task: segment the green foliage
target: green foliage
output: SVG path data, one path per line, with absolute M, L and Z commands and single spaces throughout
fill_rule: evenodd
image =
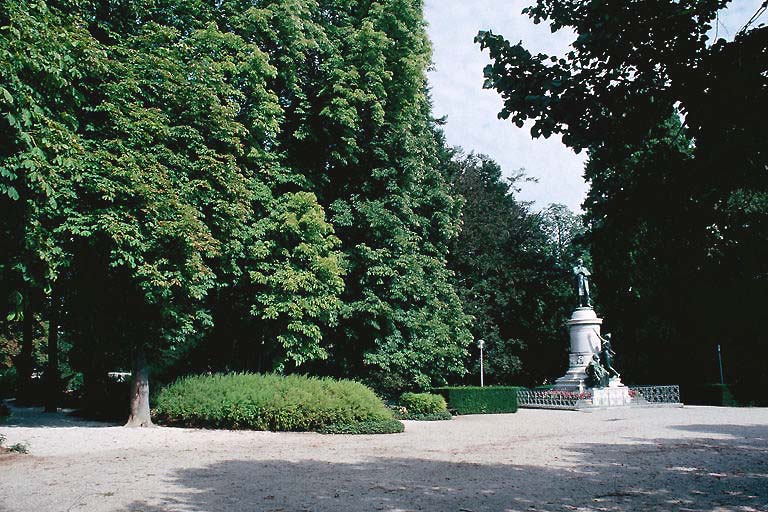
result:
M 409 415 L 427 415 L 440 413 L 447 410 L 447 405 L 443 396 L 429 393 L 414 393 L 408 392 L 401 395 L 399 401 L 399 405 L 405 408 Z
M 456 286 L 466 312 L 475 317 L 471 327 L 475 339 L 485 339 L 485 375 L 495 383 L 521 382 L 539 383 L 563 371 L 565 359 L 561 328 L 573 303 L 569 270 L 571 261 L 564 261 L 573 253 L 576 216 L 561 207 L 554 206 L 544 215 L 532 212 L 529 204 L 519 201 L 515 196 L 517 184 L 524 179 L 522 173 L 505 180 L 498 164 L 484 155 L 464 154 L 455 150 L 444 154 L 454 191 L 464 198 L 462 232 L 452 245 L 449 260 L 450 268 L 456 273 Z M 479 350 L 472 345 L 474 383 L 479 373 Z
M 169 377 L 192 370 L 265 369 L 290 372 L 298 367 L 367 378 L 390 391 L 423 388 L 461 377 L 471 332 L 447 264 L 450 242 L 458 235 L 461 202 L 447 184 L 439 154 L 442 144 L 430 112 L 426 78 L 430 55 L 420 0 L 353 2 L 298 0 L 247 5 L 235 0 L 215 2 L 50 3 L 33 0 L 1 0 L 0 26 L 0 128 L 0 294 L 10 299 L 1 313 L 13 324 L 59 316 L 62 346 L 72 346 L 68 363 L 84 376 L 84 390 L 101 389 L 106 371 L 126 366 L 131 354 L 149 353 L 151 369 Z
M 418 414 L 407 412 L 395 411 L 396 418 L 402 420 L 425 421 L 441 421 L 450 420 L 454 417 L 447 409 L 439 412 L 426 414 Z
M 420 1 L 409 1 L 375 2 L 356 8 L 339 8 L 339 25 L 326 28 L 330 48 L 339 52 L 330 59 L 334 69 L 327 82 L 335 84 L 318 92 L 322 105 L 320 119 L 307 121 L 318 133 L 320 149 L 310 168 L 322 201 L 328 203 L 349 267 L 340 325 L 332 334 L 337 371 L 363 376 L 379 387 L 392 392 L 429 387 L 465 373 L 463 361 L 470 340 L 469 319 L 464 313 L 446 265 L 450 241 L 458 233 L 460 204 L 447 185 L 438 155 L 440 145 L 429 112 L 425 73 L 431 58 Z
M 402 433 L 406 427 L 397 419 L 389 419 L 387 420 L 376 420 L 351 423 L 332 424 L 319 429 L 318 432 L 322 434 L 383 434 Z
M 315 431 L 331 425 L 350 425 L 362 422 L 385 422 L 392 419 L 392 414 L 375 394 L 363 385 L 352 381 L 313 378 L 296 375 L 283 376 L 272 374 L 265 375 L 241 373 L 190 376 L 182 378 L 160 391 L 157 396 L 154 417 L 161 423 L 177 426 L 284 431 Z
M 768 297 L 768 260 L 757 256 L 768 243 L 768 155 L 764 139 L 768 130 L 765 64 L 767 28 L 748 23 L 729 40 L 710 41 L 708 35 L 728 1 L 636 2 L 629 5 L 612 2 L 539 0 L 525 11 L 535 23 L 548 22 L 552 30 L 574 30 L 573 49 L 561 57 L 530 53 L 521 43 L 511 44 L 501 36 L 483 30 L 476 39 L 494 61 L 485 69 L 486 87 L 498 90 L 505 103 L 500 115 L 521 126 L 530 119 L 532 137 L 561 134 L 563 142 L 575 150 L 587 149 L 591 156 L 585 173 L 592 185 L 586 207 L 597 282 L 606 320 L 616 327 L 619 354 L 624 340 L 627 372 L 645 380 L 703 381 L 717 378 L 715 343 L 728 347 L 730 370 L 737 382 L 756 388 L 766 387 L 768 373 L 762 363 L 768 355 L 758 324 Z M 664 352 L 663 361 L 652 355 Z
M 499 386 L 479 387 L 468 386 L 464 387 L 450 387 L 436 388 L 432 390 L 444 396 L 448 403 L 448 407 L 460 414 L 514 413 L 518 410 L 517 390 L 522 388 L 511 386 Z

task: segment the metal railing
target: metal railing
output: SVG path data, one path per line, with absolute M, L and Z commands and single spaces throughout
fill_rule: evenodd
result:
M 643 400 L 648 403 L 655 404 L 676 404 L 681 403 L 680 396 L 680 390 L 678 385 L 667 385 L 665 386 L 630 386 L 630 391 L 635 393 L 634 399 Z
M 576 409 L 579 401 L 584 400 L 591 400 L 592 394 L 588 392 L 573 392 L 553 390 L 517 390 L 518 406 L 525 408 L 570 409 Z
M 592 394 L 590 390 L 582 392 L 574 391 L 517 389 L 518 407 L 523 408 L 537 408 L 550 409 L 573 410 L 592 406 Z M 678 385 L 667 385 L 665 386 L 629 386 L 629 394 L 632 406 L 639 406 L 659 404 L 680 404 L 680 391 Z

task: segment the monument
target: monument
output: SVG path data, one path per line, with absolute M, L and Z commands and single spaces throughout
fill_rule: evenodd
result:
M 591 304 L 589 285 L 590 272 L 585 266 L 581 258 L 573 268 L 575 287 L 578 298 L 578 305 L 567 322 L 570 340 L 569 367 L 565 374 L 555 381 L 554 390 L 583 393 L 591 390 L 592 406 L 599 407 L 628 406 L 631 401 L 629 390 L 621 381 L 619 373 L 613 368 L 613 359 L 614 353 L 609 333 L 602 337 L 600 330 L 603 320 L 597 316 Z

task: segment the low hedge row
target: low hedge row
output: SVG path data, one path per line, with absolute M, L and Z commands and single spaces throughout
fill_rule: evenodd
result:
M 517 390 L 521 387 L 509 386 L 496 386 L 480 387 L 469 386 L 465 387 L 450 387 L 432 388 L 434 392 L 439 393 L 446 399 L 450 409 L 454 410 L 459 414 L 515 413 L 518 409 Z
M 190 376 L 181 378 L 158 393 L 153 414 L 156 421 L 167 425 L 191 427 L 285 431 L 319 431 L 333 425 L 372 425 L 378 422 L 394 422 L 393 414 L 373 391 L 361 384 L 353 381 L 316 378 L 296 375 L 284 376 L 272 374 L 263 374 L 240 373 Z
M 400 433 L 404 431 L 404 424 L 394 418 L 389 420 L 367 421 L 354 423 L 342 424 L 334 424 L 326 426 L 317 431 L 322 434 L 383 434 Z
M 426 414 L 414 414 L 406 412 L 396 412 L 395 414 L 398 419 L 403 420 L 430 421 L 434 421 L 451 420 L 453 415 L 447 410 L 436 413 Z

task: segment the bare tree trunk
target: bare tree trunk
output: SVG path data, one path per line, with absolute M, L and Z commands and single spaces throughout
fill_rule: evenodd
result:
M 45 375 L 46 392 L 45 397 L 45 412 L 57 412 L 59 403 L 60 383 L 58 348 L 59 314 L 59 302 L 57 296 L 53 293 L 51 300 L 49 322 L 47 355 L 48 353 L 48 363 Z
M 33 364 L 34 336 L 33 328 L 34 324 L 34 316 L 31 308 L 28 304 L 24 307 L 22 323 L 22 343 L 21 350 L 16 361 L 16 366 L 18 378 L 17 393 L 17 403 L 24 404 L 28 403 L 31 399 L 33 383 L 32 380 Z
M 149 371 L 147 363 L 145 350 L 137 348 L 134 354 L 132 379 L 130 387 L 130 416 L 125 426 L 128 427 L 148 427 L 152 426 L 149 403 Z

